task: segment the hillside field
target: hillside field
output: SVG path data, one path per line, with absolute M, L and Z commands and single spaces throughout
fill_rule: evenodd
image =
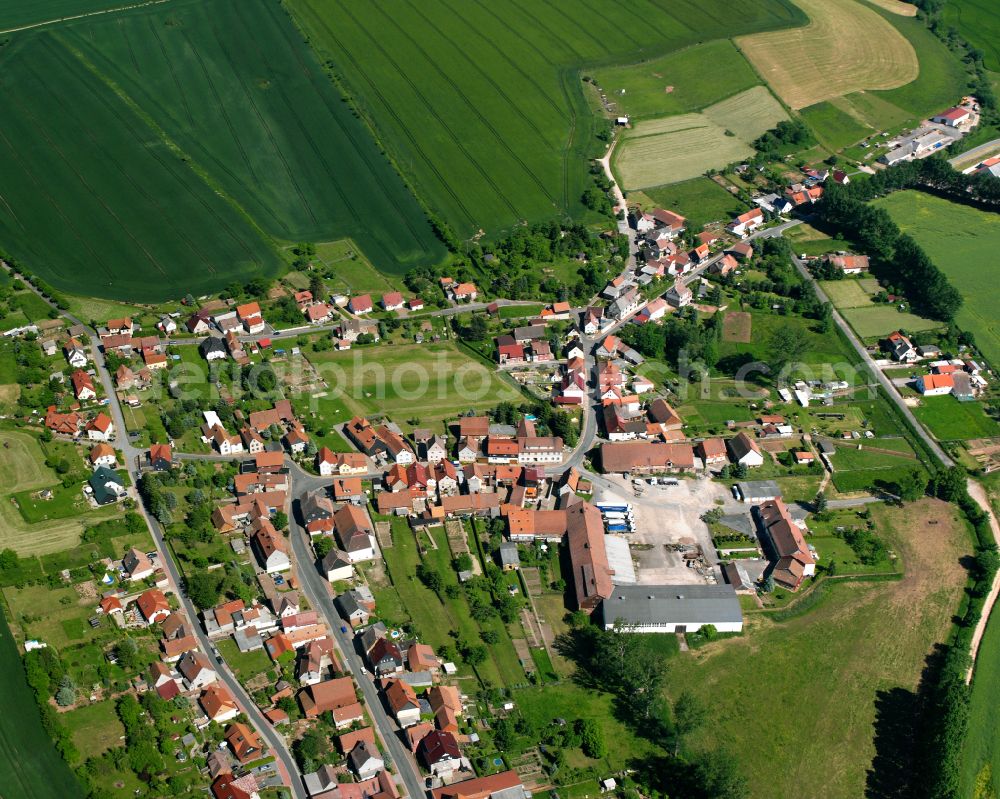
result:
M 587 183 L 587 159 L 599 153 L 593 133 L 597 119 L 583 97 L 578 70 L 660 56 L 696 43 L 751 32 L 804 24 L 804 15 L 787 0 L 709 0 L 697 4 L 652 0 L 623 4 L 598 3 L 590 0 L 569 6 L 557 3 L 458 3 L 453 0 L 396 3 L 390 8 L 378 3 L 359 4 L 341 0 L 289 0 L 289 5 L 322 60 L 331 60 L 341 81 L 394 160 L 427 203 L 463 238 L 481 229 L 493 234 L 518 222 L 583 212 L 579 199 Z
M 701 112 L 641 121 L 627 135 L 614 157 L 615 168 L 625 189 L 643 188 L 693 179 L 711 168 L 719 168 L 752 154 L 751 141 L 788 116 L 766 87 L 757 86 L 707 107 Z
M 658 187 L 652 187 L 630 194 L 630 198 L 643 203 L 643 197 L 648 198 L 651 204 L 678 212 L 687 218 L 690 229 L 697 231 L 710 222 L 725 221 L 747 210 L 747 206 L 738 198 L 717 183 L 706 177 L 700 176 L 689 180 Z
M 730 40 L 719 39 L 683 49 L 658 58 L 627 65 L 601 68 L 592 72 L 597 83 L 615 105 L 615 112 L 638 119 L 694 111 L 760 84 L 760 80 L 744 57 Z
M 914 772 L 906 734 L 915 726 L 916 690 L 929 653 L 950 634 L 951 617 L 966 585 L 967 574 L 960 562 L 971 546 L 964 523 L 953 506 L 926 498 L 903 508 L 871 506 L 876 528 L 903 560 L 903 580 L 866 583 L 828 582 L 818 604 L 779 623 L 754 610 L 745 616 L 751 631 L 738 638 L 711 644 L 670 661 L 667 683 L 671 698 L 689 688 L 712 707 L 733 708 L 733 712 L 717 713 L 688 746 L 715 745 L 722 739 L 736 755 L 747 777 L 750 796 L 821 796 L 827 799 L 854 799 L 861 796 L 911 796 L 897 778 Z M 800 712 L 781 711 L 802 706 Z
M 963 295 L 964 303 L 957 316 L 958 326 L 974 334 L 976 343 L 988 360 L 995 366 L 1000 363 L 1000 299 L 994 290 L 983 290 L 984 286 L 996 286 L 998 264 L 995 256 L 1000 249 L 1000 215 L 986 212 L 915 191 L 905 191 L 892 194 L 874 203 L 888 211 L 901 230 L 911 235 L 926 251 L 932 260 Z
M 840 150 L 856 143 L 873 132 L 872 128 L 862 123 L 830 101 L 824 101 L 804 108 L 800 111 L 802 118 L 810 127 L 817 139 L 832 150 Z
M 986 67 L 995 72 L 1000 72 L 1000 18 L 995 3 L 991 0 L 950 0 L 944 6 L 942 15 L 946 24 L 953 26 L 973 45 L 984 52 L 984 62 Z

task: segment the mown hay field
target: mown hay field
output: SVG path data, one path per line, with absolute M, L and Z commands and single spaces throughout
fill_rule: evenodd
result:
M 701 112 L 639 122 L 624 140 L 621 151 L 616 153 L 615 166 L 623 186 L 627 189 L 641 188 L 689 180 L 713 168 L 718 168 L 751 155 L 754 151 L 749 142 L 788 116 L 766 87 L 757 86 L 706 108 Z
M 875 281 L 864 280 L 844 279 L 843 280 L 821 281 L 819 285 L 827 295 L 833 305 L 839 309 L 865 307 L 873 304 L 870 283 Z M 873 290 L 877 290 L 877 281 Z
M 811 21 L 801 28 L 755 34 L 738 38 L 737 45 L 783 101 L 793 109 L 799 109 L 856 91 L 872 89 L 894 89 L 912 81 L 918 76 L 919 64 L 913 47 L 894 27 L 872 8 L 856 0 L 795 0 Z
M 626 4 L 578 3 L 459 3 L 454 0 L 359 4 L 343 0 L 290 0 L 289 6 L 322 59 L 330 59 L 347 90 L 397 164 L 427 203 L 461 236 L 506 229 L 521 220 L 584 213 L 578 198 L 587 184 L 586 161 L 600 147 L 593 135 L 597 120 L 587 104 L 578 79 L 579 69 L 662 55 L 695 42 L 728 37 L 736 33 L 805 24 L 803 14 L 787 0 L 711 0 L 699 4 L 649 0 Z
M 1000 364 L 1000 301 L 995 290 L 998 272 L 996 254 L 1000 249 L 1000 216 L 915 191 L 898 192 L 876 201 L 876 205 L 887 210 L 899 227 L 917 241 L 963 296 L 964 302 L 957 316 L 957 322 L 960 327 L 973 333 L 977 345 L 995 368 Z
M 615 112 L 637 119 L 693 111 L 759 84 L 761 80 L 730 39 L 720 39 L 689 47 L 660 57 L 633 64 L 600 68 L 592 73 L 598 85 L 616 105 Z

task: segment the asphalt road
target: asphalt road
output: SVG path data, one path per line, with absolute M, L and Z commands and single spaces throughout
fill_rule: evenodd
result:
M 349 626 L 347 634 L 340 630 L 345 625 L 335 608 L 329 593 L 328 583 L 315 567 L 315 560 L 309 541 L 309 535 L 299 524 L 293 512 L 289 525 L 291 542 L 301 588 L 313 608 L 319 611 L 332 631 L 344 659 L 345 664 L 353 674 L 361 689 L 368 710 L 391 757 L 397 773 L 402 780 L 408 795 L 413 799 L 423 796 L 426 791 L 411 753 L 404 746 L 396 733 L 397 727 L 386 711 L 373 681 L 365 674 L 364 665 L 355 648 Z M 305 492 L 293 470 L 290 474 L 290 488 L 296 500 Z M 330 478 L 315 478 L 309 477 L 329 483 Z
M 932 452 L 947 467 L 953 466 L 953 462 L 936 441 L 917 420 L 896 389 L 892 382 L 876 364 L 861 341 L 834 307 L 832 317 L 874 377 L 884 389 L 888 397 L 895 405 Z M 813 284 L 818 298 L 821 302 L 829 302 L 828 297 L 807 268 L 804 262 L 793 254 L 791 259 L 802 277 Z

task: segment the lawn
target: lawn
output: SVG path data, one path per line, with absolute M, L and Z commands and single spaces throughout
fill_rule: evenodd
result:
M 322 265 L 329 276 L 326 283 L 331 290 L 347 294 L 373 293 L 378 295 L 401 288 L 397 276 L 381 272 L 375 268 L 357 245 L 350 238 L 336 241 L 323 243 L 316 245 L 316 256 L 313 260 L 314 264 Z
M 1000 424 L 986 414 L 979 402 L 960 402 L 949 396 L 923 398 L 919 407 L 914 410 L 915 415 L 939 441 L 962 440 L 1000 435 Z
M 854 144 L 872 133 L 872 128 L 862 123 L 830 102 L 824 101 L 801 109 L 800 113 L 803 120 L 809 125 L 817 139 L 831 150 L 838 151 Z
M 984 52 L 984 62 L 987 69 L 1000 73 L 1000 20 L 997 15 L 995 5 L 989 0 L 950 0 L 942 10 L 943 21 L 959 30 L 961 35 L 971 42 L 975 47 Z
M 794 330 L 806 344 L 804 350 L 799 359 L 802 363 L 813 366 L 842 363 L 848 359 L 846 351 L 837 336 L 818 333 L 812 329 L 814 322 L 798 317 L 781 315 L 755 310 L 750 312 L 752 319 L 752 341 L 744 343 L 724 339 L 720 346 L 721 361 L 719 369 L 726 368 L 727 358 L 737 362 L 743 360 L 769 361 L 768 346 L 771 337 L 778 328 L 787 328 Z
M 271 659 L 263 648 L 256 651 L 244 653 L 240 652 L 234 640 L 231 637 L 218 641 L 217 645 L 220 653 L 224 660 L 234 671 L 241 682 L 245 682 L 257 675 L 271 670 L 273 666 Z
M 85 622 L 93 614 L 94 602 L 81 601 L 76 591 L 69 587 L 52 588 L 46 585 L 2 589 L 12 620 L 24 629 L 28 637 L 37 638 L 60 650 L 70 644 L 93 638 L 99 633 Z
M 3 451 L 3 458 L 0 458 L 0 484 L 5 490 L 13 492 L 39 488 L 55 483 L 57 478 L 54 472 L 45 465 L 45 456 L 35 438 L 26 432 L 5 429 L 0 431 L 0 445 Z
M 900 508 L 872 506 L 876 527 L 901 557 L 906 570 L 903 580 L 877 583 L 839 583 L 827 586 L 825 595 L 810 611 L 778 624 L 749 613 L 750 633 L 735 639 L 711 644 L 670 661 L 667 683 L 671 698 L 689 688 L 711 706 L 728 709 L 716 714 L 691 745 L 725 743 L 738 757 L 752 796 L 799 796 L 818 768 L 823 772 L 821 795 L 830 799 L 846 799 L 866 795 L 911 795 L 873 790 L 866 784 L 876 754 L 889 758 L 897 752 L 877 747 L 897 746 L 905 759 L 913 756 L 895 736 L 915 727 L 916 690 L 927 657 L 950 633 L 951 619 L 966 584 L 966 573 L 959 562 L 971 547 L 965 527 L 952 507 L 929 499 Z M 914 769 L 905 760 L 893 774 L 913 773 Z M 779 708 L 796 708 L 795 712 L 775 712 Z
M 82 795 L 82 791 L 69 767 L 56 750 L 52 741 L 43 728 L 32 692 L 25 679 L 19 653 L 6 621 L 0 611 L 0 669 L 4 700 L 4 711 L 0 716 L 0 780 L 5 795 L 22 799 L 60 799 Z
M 385 414 L 402 426 L 422 426 L 453 417 L 469 409 L 485 410 L 505 399 L 518 402 L 522 396 L 493 371 L 461 352 L 451 341 L 434 344 L 379 346 L 340 352 L 309 353 L 308 357 L 331 386 L 329 396 L 340 401 L 349 412 L 367 415 Z
M 820 281 L 819 285 L 826 294 L 833 305 L 839 309 L 866 307 L 872 305 L 872 294 L 866 290 L 866 284 L 871 281 L 864 282 L 846 278 L 841 280 Z
M 877 440 L 870 442 L 866 439 L 863 443 L 837 445 L 835 454 L 831 457 L 834 467 L 837 471 L 845 471 L 891 469 L 907 466 L 917 467 L 918 463 L 911 452 L 901 451 L 897 454 L 891 454 L 880 447 Z
M 738 198 L 714 181 L 702 175 L 688 180 L 657 187 L 645 188 L 642 193 L 658 206 L 675 211 L 687 217 L 689 228 L 696 231 L 701 229 L 707 223 L 723 220 L 728 220 L 746 210 L 747 206 Z
M 653 59 L 633 64 L 596 69 L 592 74 L 597 84 L 615 104 L 615 112 L 635 118 L 654 117 L 697 110 L 761 83 L 760 79 L 730 39 L 720 39 L 696 45 Z
M 403 5 L 359 4 L 341 0 L 293 0 L 289 6 L 323 60 L 331 59 L 350 98 L 374 126 L 377 136 L 418 194 L 463 239 L 481 228 L 491 235 L 520 221 L 582 214 L 579 198 L 588 181 L 586 160 L 599 147 L 593 136 L 598 120 L 584 98 L 578 68 L 635 61 L 653 54 L 658 56 L 698 42 L 804 22 L 803 14 L 785 0 L 712 0 L 697 4 L 576 4 L 462 4 L 449 0 Z
M 881 338 L 896 330 L 904 329 L 912 333 L 940 329 L 943 323 L 921 317 L 909 312 L 901 312 L 893 305 L 881 304 L 862 307 L 844 309 L 841 314 L 861 339 L 872 339 Z
M 73 741 L 83 758 L 98 757 L 109 749 L 123 745 L 121 739 L 124 734 L 124 729 L 115 710 L 114 700 L 106 700 L 77 708 L 60 716 L 71 732 Z
M 963 296 L 964 303 L 957 316 L 958 326 L 974 334 L 977 345 L 992 364 L 1000 364 L 1000 326 L 996 323 L 1000 313 L 996 291 L 983 291 L 983 277 L 995 266 L 995 256 L 1000 246 L 1000 216 L 914 191 L 902 191 L 876 201 L 876 205 L 887 210 L 902 230 L 912 236 L 925 250 L 931 259 L 946 275 Z
M 626 189 L 650 187 L 692 179 L 712 168 L 719 168 L 752 154 L 751 141 L 788 116 L 766 87 L 756 86 L 706 108 L 699 113 L 691 113 L 638 122 L 627 134 L 622 147 L 616 150 L 613 160 L 615 170 Z

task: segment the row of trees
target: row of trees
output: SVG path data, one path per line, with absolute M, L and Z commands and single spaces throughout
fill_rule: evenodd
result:
M 933 318 L 951 322 L 962 305 L 962 296 L 912 237 L 902 233 L 887 211 L 869 205 L 867 201 L 903 185 L 893 187 L 885 184 L 898 181 L 879 179 L 884 175 L 903 177 L 904 171 L 908 176 L 911 171 L 906 165 L 883 171 L 868 181 L 858 181 L 847 186 L 830 185 L 816 208 L 827 223 L 853 240 L 872 258 L 872 270 L 875 275 L 904 287 L 908 298 L 917 310 Z

